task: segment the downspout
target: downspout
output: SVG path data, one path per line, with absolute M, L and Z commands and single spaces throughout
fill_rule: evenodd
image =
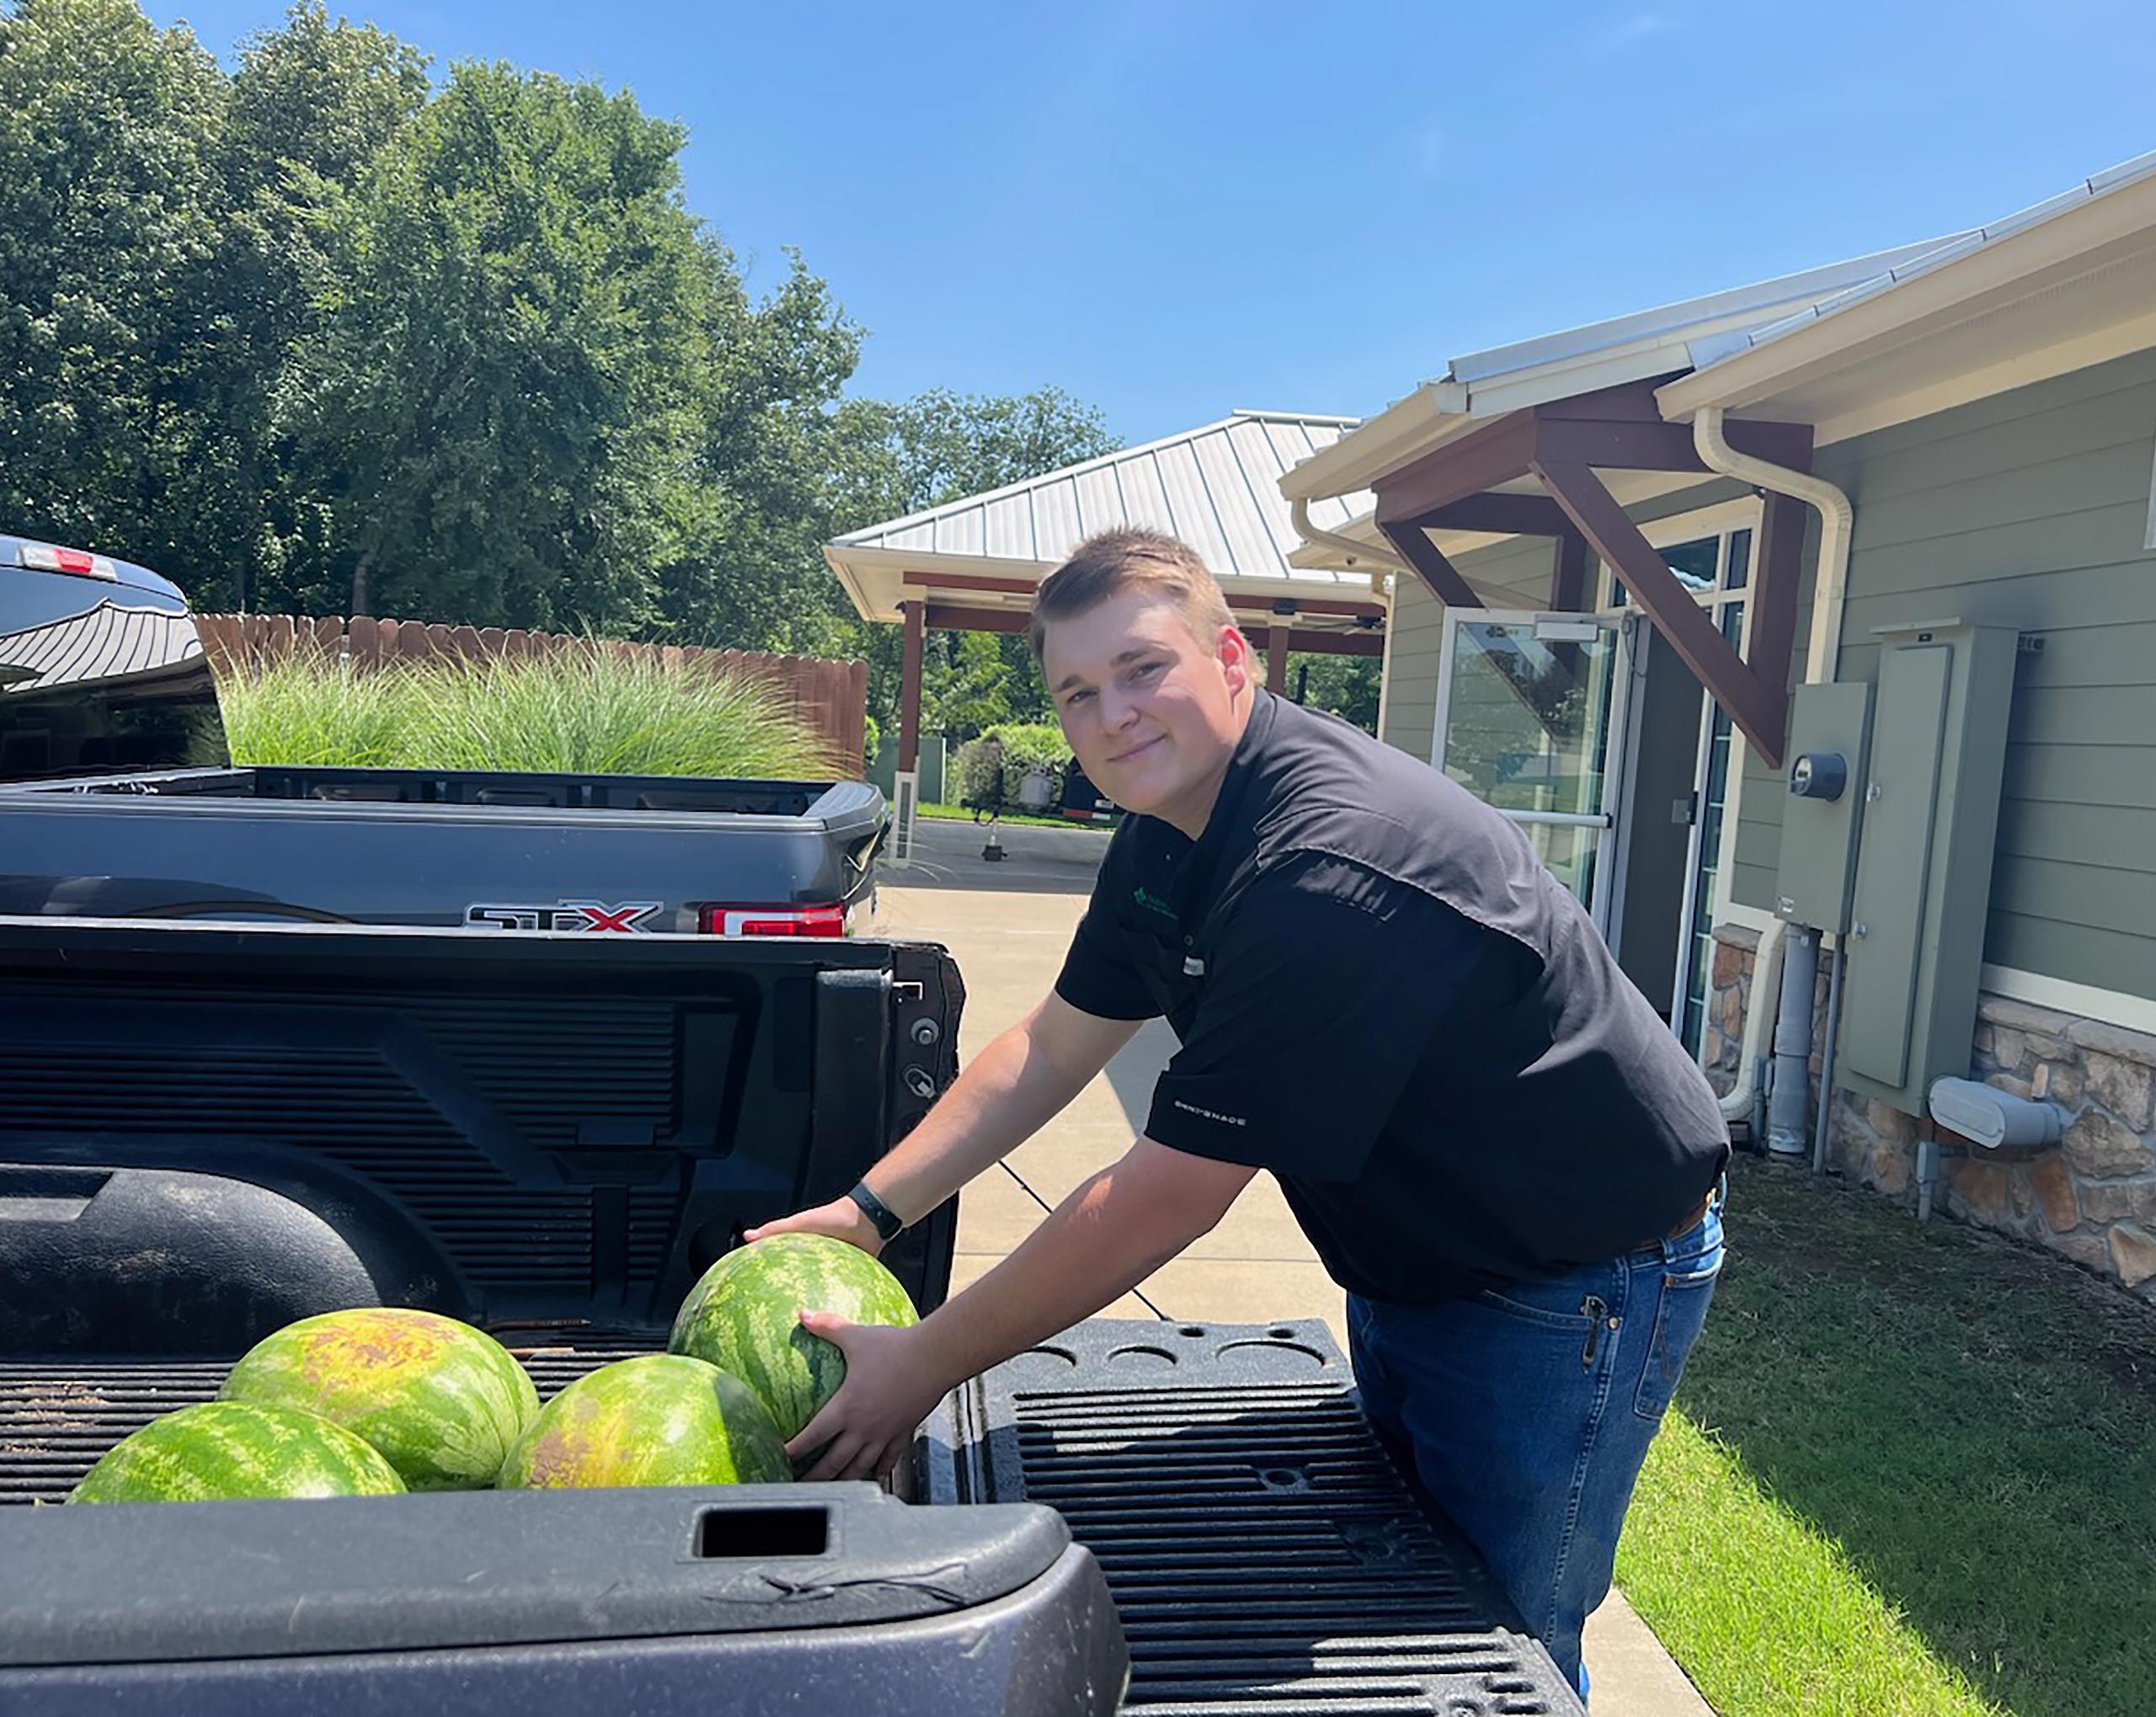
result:
M 1764 1062 L 1768 1010 L 1758 1003 L 1765 994 L 1780 994 L 1785 926 L 1778 918 L 1765 930 L 1755 953 L 1750 991 L 1753 1005 L 1747 1007 L 1741 1041 L 1739 1064 L 1735 1085 L 1719 1103 L 1726 1122 L 1744 1122 L 1764 1139 L 1764 1129 L 1754 1119 L 1758 1097 L 1758 1070 Z
M 1853 505 L 1842 489 L 1824 479 L 1740 453 L 1725 438 L 1723 407 L 1701 407 L 1692 419 L 1695 449 L 1710 470 L 1807 504 L 1819 514 L 1821 525 L 1805 684 L 1832 683 L 1837 672 L 1854 519 Z M 1783 1090 L 1784 1081 L 1794 1076 L 1799 1093 L 1807 1086 L 1814 989 L 1812 983 L 1780 985 L 1780 1017 L 1776 1027 L 1775 1118 L 1770 1124 L 1770 1140 L 1785 1153 L 1794 1154 L 1801 1126 L 1801 1097 Z M 1823 1169 L 1831 1112 L 1833 1071 L 1838 1028 L 1838 1001 L 1846 955 L 1843 940 L 1838 936 L 1830 979 L 1817 1124 L 1812 1152 L 1814 1171 Z M 1755 1064 L 1751 1017 L 1747 1016 L 1745 1074 Z M 1815 951 L 1817 931 L 1806 929 L 1802 938 Z M 1753 1001 L 1764 993 L 1755 972 Z
M 1846 593 L 1849 553 L 1854 520 L 1853 504 L 1839 488 L 1821 477 L 1775 465 L 1740 452 L 1729 445 L 1724 435 L 1724 408 L 1700 407 L 1693 421 L 1694 445 L 1703 462 L 1715 472 L 1806 503 L 1818 512 L 1822 523 L 1805 683 L 1829 683 L 1834 679 Z

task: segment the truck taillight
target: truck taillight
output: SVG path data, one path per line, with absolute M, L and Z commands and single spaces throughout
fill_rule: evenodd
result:
M 108 558 L 76 549 L 36 542 L 24 542 L 21 547 L 22 564 L 27 568 L 92 577 L 116 581 L 117 573 L 113 563 Z
M 838 904 L 803 906 L 767 906 L 712 904 L 700 907 L 699 925 L 702 933 L 734 936 L 761 936 L 837 937 L 846 935 L 846 907 Z

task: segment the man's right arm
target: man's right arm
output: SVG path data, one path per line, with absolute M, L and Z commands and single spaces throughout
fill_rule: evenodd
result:
M 1102 1017 L 1081 1011 L 1053 992 L 1023 1019 L 1001 1034 L 973 1060 L 920 1124 L 863 1177 L 872 1191 L 909 1225 L 921 1219 L 1057 1115 L 1134 1036 L 1141 1021 Z M 833 1234 L 875 1254 L 883 1244 L 867 1215 L 848 1197 L 746 1231 L 749 1241 L 782 1232 L 806 1231 Z

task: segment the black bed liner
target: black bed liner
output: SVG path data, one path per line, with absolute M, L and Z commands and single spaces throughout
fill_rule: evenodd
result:
M 1529 1717 L 1580 1712 L 1580 1704 L 1462 1538 L 1418 1504 L 1364 1416 L 1346 1362 L 1322 1322 L 1212 1325 L 1094 1320 L 1004 1365 L 953 1400 L 929 1440 L 928 1499 L 1050 1503 L 1100 1562 L 1121 1614 L 1133 1663 L 1128 1709 L 1161 1717 Z
M 998 1368 L 949 1398 L 925 1432 L 905 1486 L 913 1506 L 864 1487 L 422 1496 L 264 1507 L 260 1504 L 67 1512 L 0 1507 L 0 1694 L 35 1687 L 51 1710 L 129 1709 L 131 1677 L 141 1675 L 141 1709 L 196 1709 L 173 1659 L 198 1659 L 204 1710 L 304 1698 L 327 1713 L 425 1700 L 442 1662 L 456 1661 L 460 1709 L 526 1713 L 558 1707 L 552 1688 L 618 1687 L 606 1677 L 634 1672 L 654 1688 L 721 1668 L 729 1639 L 760 1641 L 752 1665 L 789 1661 L 772 1634 L 808 1628 L 840 1652 L 814 1672 L 820 1695 L 846 1656 L 841 1633 L 905 1640 L 909 1676 L 954 1676 L 937 1709 L 1067 1709 L 1041 1684 L 1043 1704 L 985 1706 L 934 1628 L 965 1617 L 995 1652 L 1048 1652 L 1066 1694 L 1071 1678 L 1112 1675 L 1119 1657 L 1113 1619 L 1099 1618 L 1074 1590 L 1090 1551 L 1119 1616 L 1130 1677 L 1123 1708 L 1150 1717 L 1562 1717 L 1580 1707 L 1470 1551 L 1412 1496 L 1365 1421 L 1346 1367 L 1321 1323 L 1214 1326 L 1095 1320 Z M 96 1360 L 0 1364 L 0 1503 L 52 1502 L 107 1447 L 150 1417 L 211 1396 L 227 1368 L 216 1362 Z M 542 1390 L 654 1343 L 651 1333 L 537 1332 L 517 1348 Z M 302 1512 L 342 1549 L 312 1570 L 305 1609 L 274 1610 L 275 1586 L 236 1581 L 218 1570 L 221 1554 L 236 1569 L 281 1566 Z M 340 1705 L 328 1665 L 360 1650 L 404 1665 L 363 1703 Z M 1094 1630 L 1040 1638 L 1023 1606 L 1095 1617 Z M 169 1590 L 179 1560 L 199 1575 L 192 1602 Z M 551 1682 L 533 1683 L 531 1663 L 568 1653 Z M 216 1540 L 181 1517 L 222 1516 Z

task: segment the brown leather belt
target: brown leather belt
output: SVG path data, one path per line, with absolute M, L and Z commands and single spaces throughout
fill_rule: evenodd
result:
M 1716 1187 L 1711 1187 L 1689 1214 L 1661 1238 L 1667 1240 L 1674 1240 L 1689 1232 L 1702 1221 L 1713 1204 L 1719 1185 L 1719 1181 Z

